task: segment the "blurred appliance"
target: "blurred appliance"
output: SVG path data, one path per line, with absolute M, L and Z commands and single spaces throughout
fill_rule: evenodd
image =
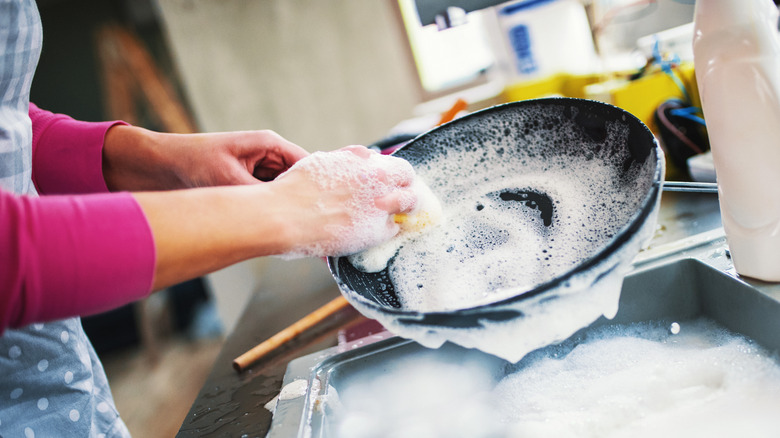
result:
M 504 0 L 415 0 L 416 8 L 422 25 L 424 26 L 435 23 L 441 29 L 445 29 L 462 23 L 466 13 L 498 5 L 507 2 Z

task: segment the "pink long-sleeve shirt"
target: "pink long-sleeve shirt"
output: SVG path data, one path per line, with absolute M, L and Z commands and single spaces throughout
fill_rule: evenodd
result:
M 94 123 L 77 121 L 64 115 L 50 113 L 31 105 L 29 112 L 33 128 L 33 160 L 32 179 L 41 197 L 19 196 L 0 190 L 0 332 L 9 327 L 19 327 L 32 323 L 72 316 L 94 314 L 114 308 L 146 296 L 151 290 L 155 263 L 154 242 L 149 224 L 136 200 L 128 193 L 109 193 L 102 172 L 102 151 L 105 134 L 110 127 L 119 122 Z

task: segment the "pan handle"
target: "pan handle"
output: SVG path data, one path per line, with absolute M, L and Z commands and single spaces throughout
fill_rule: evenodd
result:
M 512 309 L 494 309 L 490 310 L 477 312 L 438 312 L 422 314 L 420 318 L 408 317 L 400 317 L 396 319 L 399 323 L 411 326 L 429 326 L 462 329 L 470 329 L 483 327 L 485 323 L 491 322 L 495 323 L 509 321 L 523 316 L 523 313 L 518 310 Z
M 718 193 L 718 188 L 717 183 L 695 182 L 686 182 L 666 181 L 662 183 L 662 190 L 668 192 L 682 192 L 705 193 Z

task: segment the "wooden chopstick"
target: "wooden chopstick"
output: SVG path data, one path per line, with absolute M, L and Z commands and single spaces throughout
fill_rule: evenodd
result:
M 305 331 L 313 327 L 327 318 L 350 305 L 343 296 L 339 296 L 276 334 L 270 338 L 254 347 L 240 356 L 233 360 L 233 368 L 239 373 L 283 344 L 295 338 Z

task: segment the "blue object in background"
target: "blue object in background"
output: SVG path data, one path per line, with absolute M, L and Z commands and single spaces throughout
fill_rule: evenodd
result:
M 512 28 L 509 33 L 510 44 L 515 55 L 516 67 L 519 73 L 524 74 L 528 74 L 536 72 L 539 68 L 533 54 L 530 33 L 526 25 L 521 24 Z

